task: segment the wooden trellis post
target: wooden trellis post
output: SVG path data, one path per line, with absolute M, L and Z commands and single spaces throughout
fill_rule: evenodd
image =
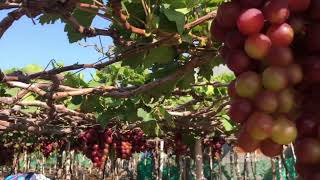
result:
M 241 177 L 241 173 L 239 161 L 239 157 L 237 152 L 234 152 L 234 160 L 236 171 L 235 170 L 237 178 L 237 179 L 241 179 L 242 175 Z
M 63 179 L 67 180 L 71 180 L 72 176 L 71 178 L 72 174 L 71 176 L 71 158 L 70 147 L 70 143 L 68 140 L 66 149 L 65 154 L 65 162 L 64 166 L 65 178 Z
M 181 173 L 180 171 L 180 177 L 182 178 L 179 178 L 183 180 L 187 179 L 187 174 L 185 165 L 186 165 L 185 161 L 185 157 L 179 156 L 179 163 L 180 169 Z
M 196 173 L 196 180 L 202 180 L 204 178 L 203 169 L 203 160 L 202 143 L 202 139 L 200 138 L 198 139 L 196 139 L 195 146 L 195 157 Z
M 13 172 L 16 174 L 18 171 L 18 165 L 19 161 L 18 163 L 19 159 L 18 160 L 19 156 L 18 153 L 16 153 L 14 154 L 13 163 Z
M 234 159 L 234 153 L 235 153 L 233 148 L 234 148 L 231 144 L 230 149 L 229 155 L 230 167 L 230 173 L 231 177 L 235 177 L 235 171 L 234 173 L 235 169 L 234 164 L 235 166 Z
M 160 150 L 159 154 L 160 158 L 158 159 L 160 159 L 159 172 L 159 180 L 162 180 L 162 176 L 164 167 L 164 141 L 162 140 L 160 140 Z
M 27 167 L 28 161 L 27 163 L 28 159 L 28 155 L 26 150 L 24 150 L 23 155 L 24 153 L 23 159 L 24 165 L 23 170 L 24 172 L 28 172 L 28 165 Z
M 42 157 L 40 166 L 41 168 L 41 172 L 44 176 L 45 174 L 45 167 L 46 159 L 43 155 Z
M 210 178 L 209 176 L 210 180 L 214 179 L 213 178 L 213 170 L 214 172 L 213 167 L 213 159 L 212 148 L 211 145 L 208 149 L 207 155 L 209 158 L 210 173 Z
M 63 161 L 64 151 L 63 149 L 59 149 L 61 150 L 57 152 L 57 161 L 55 166 L 56 176 L 57 178 L 61 178 L 63 173 Z
M 276 180 L 276 168 L 275 159 L 274 158 L 270 158 L 272 171 L 272 180 Z
M 282 171 L 282 163 L 280 159 L 281 158 L 276 159 L 278 160 L 277 163 L 278 161 L 277 165 L 278 163 L 278 168 L 280 180 L 283 180 Z
M 155 150 L 154 161 L 156 173 L 156 179 L 159 180 L 160 180 L 159 175 L 159 156 L 158 158 L 159 152 L 159 140 L 157 137 L 156 141 L 156 145 L 155 149 L 156 148 Z

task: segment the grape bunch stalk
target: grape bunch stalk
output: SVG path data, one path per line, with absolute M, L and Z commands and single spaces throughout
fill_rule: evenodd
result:
M 272 157 L 280 155 L 283 150 L 283 146 L 294 143 L 296 148 L 297 162 L 297 169 L 301 177 L 305 179 L 320 179 L 320 116 L 318 109 L 320 101 L 320 0 L 233 0 L 221 4 L 217 11 L 217 15 L 211 26 L 211 34 L 213 41 L 222 43 L 220 54 L 226 65 L 236 74 L 236 79 L 229 84 L 228 92 L 232 100 L 229 112 L 230 118 L 241 126 L 238 136 L 238 144 L 245 152 L 252 152 L 260 148 L 261 152 L 267 156 Z

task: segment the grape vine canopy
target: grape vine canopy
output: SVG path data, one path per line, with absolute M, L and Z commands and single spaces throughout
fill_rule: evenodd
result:
M 107 36 L 112 38 L 114 45 L 105 52 L 101 45 L 96 46 L 97 53 L 101 53 L 104 58 L 96 62 L 90 62 L 83 64 L 64 65 L 51 61 L 50 68 L 45 69 L 36 65 L 31 65 L 21 69 L 1 70 L 1 114 L 0 129 L 4 132 L 25 132 L 38 134 L 63 135 L 73 136 L 78 134 L 84 129 L 99 124 L 103 126 L 111 125 L 129 129 L 140 127 L 149 137 L 159 137 L 174 133 L 177 129 L 193 137 L 206 135 L 214 133 L 232 134 L 236 126 L 228 118 L 225 113 L 229 100 L 226 86 L 233 78 L 232 73 L 225 73 L 218 75 L 214 75 L 213 68 L 223 63 L 218 53 L 221 44 L 211 41 L 210 28 L 211 20 L 215 17 L 217 6 L 223 1 L 219 0 L 159 0 L 113 0 L 107 1 L 93 0 L 45 0 L 41 1 L 33 0 L 22 1 L 16 0 L 1 0 L 0 5 L 1 10 L 12 10 L 0 23 L 0 37 L 5 35 L 5 31 L 23 16 L 31 18 L 36 24 L 41 25 L 53 23 L 65 23 L 65 31 L 70 43 L 75 43 L 84 39 L 100 36 Z M 96 69 L 91 81 L 85 81 L 82 74 L 76 72 L 86 68 Z M 100 28 L 90 26 L 94 18 L 99 18 L 106 22 Z
M 23 68 L 0 69 L 0 141 L 6 146 L 15 141 L 26 143 L 42 142 L 40 149 L 48 157 L 55 147 L 64 146 L 66 140 L 69 149 L 79 151 L 92 160 L 94 166 L 105 172 L 107 161 L 114 158 L 130 160 L 134 153 L 151 153 L 157 170 L 157 179 L 161 179 L 163 172 L 163 152 L 170 154 L 168 146 L 176 156 L 175 160 L 187 177 L 191 167 L 182 165 L 182 156 L 190 158 L 194 164 L 196 179 L 203 179 L 205 153 L 210 157 L 210 172 L 214 170 L 212 157 L 217 158 L 220 164 L 222 152 L 222 146 L 227 145 L 231 153 L 240 149 L 244 151 L 244 178 L 249 177 L 249 171 L 246 173 L 248 156 L 259 149 L 262 154 L 271 158 L 273 178 L 275 175 L 275 160 L 280 161 L 278 169 L 281 175 L 281 164 L 284 165 L 286 177 L 291 180 L 287 161 L 291 155 L 300 177 L 307 179 L 319 179 L 320 155 L 320 125 L 318 107 L 320 100 L 319 96 L 320 38 L 319 33 L 320 3 L 316 0 L 147 0 L 0 0 L 0 10 L 9 10 L 8 14 L 0 23 L 0 38 L 23 16 L 30 18 L 37 25 L 60 23 L 64 24 L 64 30 L 70 43 L 86 42 L 86 39 L 107 37 L 113 40 L 112 47 L 105 47 L 102 42 L 91 45 L 102 58 L 95 62 L 64 64 L 52 61 L 44 68 L 37 65 L 29 65 Z M 90 80 L 86 80 L 81 72 L 85 69 L 94 69 Z M 98 25 L 93 26 L 93 20 L 100 18 Z M 241 176 L 239 166 L 235 176 Z M 223 169 L 219 166 L 220 175 Z

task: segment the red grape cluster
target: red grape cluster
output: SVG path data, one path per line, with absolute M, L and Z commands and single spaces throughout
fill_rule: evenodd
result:
M 115 141 L 113 145 L 113 146 L 116 151 L 116 155 L 121 158 L 124 159 L 130 159 L 132 155 L 132 153 L 137 153 L 145 151 L 147 146 L 146 147 L 146 142 L 145 135 L 141 129 L 137 128 L 132 130 L 126 131 L 115 131 L 114 136 L 113 136 Z
M 85 155 L 89 158 L 90 158 L 96 168 L 103 168 L 109 154 L 109 148 L 113 141 L 112 136 L 113 131 L 111 129 L 107 129 L 104 131 L 99 127 L 95 127 L 97 128 L 91 128 L 80 134 L 79 139 L 83 144 L 82 150 L 83 150 Z
M 223 42 L 220 53 L 228 67 L 234 72 L 237 78 L 229 86 L 229 95 L 233 98 L 229 113 L 232 120 L 241 125 L 241 131 L 239 132 L 238 143 L 245 151 L 251 152 L 259 148 L 266 155 L 272 157 L 281 154 L 283 146 L 295 141 L 297 156 L 297 164 L 300 175 L 307 179 L 319 179 L 320 155 L 320 141 L 319 136 L 320 116 L 317 108 L 320 102 L 320 0 L 234 0 L 222 4 L 218 9 L 217 14 L 211 28 L 213 40 Z
M 156 145 L 154 141 L 147 141 L 145 145 L 145 152 L 151 152 L 155 150 L 156 149 Z
M 122 159 L 130 159 L 130 158 L 132 155 L 132 144 L 129 142 L 125 141 L 121 141 L 121 145 L 116 145 L 116 147 L 118 151 L 118 155 L 121 156 Z M 120 148 L 117 148 L 118 147 Z
M 177 155 L 187 155 L 188 153 L 188 147 L 184 142 L 183 144 L 182 138 L 182 134 L 180 133 L 176 133 L 174 138 L 172 144 L 174 148 L 174 154 Z
M 178 132 L 173 135 L 174 136 L 169 136 L 163 139 L 164 145 L 163 149 L 164 153 L 169 154 L 173 154 L 177 156 L 184 156 L 190 154 L 190 150 L 187 145 L 187 144 L 184 143 L 182 137 L 183 136 L 181 132 Z M 151 145 L 148 146 L 152 146 L 152 150 L 156 148 L 156 141 L 151 142 L 149 141 L 147 142 Z M 158 143 L 158 148 L 160 148 L 160 140 Z
M 52 152 L 54 151 L 54 147 L 52 142 L 44 142 L 40 144 L 40 150 L 45 157 L 49 157 Z
M 226 140 L 222 137 L 211 137 L 213 138 L 206 139 L 205 138 L 204 143 L 207 147 L 211 147 L 211 153 L 213 158 L 218 159 L 221 157 L 222 152 L 222 148 L 223 146 L 226 142 Z
M 149 147 L 146 142 L 145 135 L 141 129 L 135 128 L 137 129 L 123 131 L 119 130 L 113 130 L 109 128 L 104 130 L 100 127 L 98 127 L 89 129 L 82 133 L 79 137 L 80 143 L 81 141 L 83 145 L 82 149 L 88 158 L 90 158 L 96 167 L 100 168 L 104 167 L 104 164 L 108 157 L 110 151 L 112 146 L 118 158 L 126 159 L 130 159 L 133 153 L 138 153 L 144 151 Z
M 88 155 L 92 161 L 94 166 L 98 168 L 103 168 L 109 154 L 109 144 L 105 143 L 107 144 L 99 145 L 101 144 L 94 144 L 88 149 L 90 150 L 86 151 L 90 153 Z
M 49 157 L 53 151 L 57 150 L 58 149 L 62 148 L 62 147 L 65 143 L 65 141 L 63 140 L 56 140 L 58 141 L 51 140 L 45 139 L 47 140 L 42 140 L 42 142 L 40 144 L 40 150 L 45 157 Z M 27 146 L 28 147 L 23 147 L 23 148 L 28 151 L 26 152 L 31 152 L 35 150 L 33 149 L 35 145 L 34 143 L 34 145 L 29 147 Z
M 296 167 L 301 176 L 305 177 L 305 179 L 320 179 L 320 116 L 318 108 L 320 104 L 320 85 L 316 83 L 312 84 L 307 83 L 306 87 L 303 84 L 300 90 L 302 97 L 302 101 L 301 114 L 296 120 L 298 132 L 298 137 L 296 141 L 295 146 L 297 161 Z
M 147 147 L 146 144 L 146 140 L 144 132 L 141 129 L 137 128 L 135 129 L 133 129 L 130 134 L 131 134 L 130 138 L 129 138 L 132 145 L 133 145 L 132 147 L 132 151 L 135 153 L 137 153 L 145 151 Z

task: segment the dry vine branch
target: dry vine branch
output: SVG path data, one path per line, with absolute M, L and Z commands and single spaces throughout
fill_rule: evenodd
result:
M 7 17 L 4 18 L 0 23 L 0 38 L 2 37 L 4 33 L 14 22 L 15 21 L 19 19 L 24 15 L 26 14 L 25 10 L 21 8 L 18 9 L 13 11 L 9 13 L 8 13 Z
M 0 10 L 6 9 L 10 9 L 17 8 L 21 7 L 21 4 L 17 3 L 0 3 Z
M 0 97 L 0 103 L 8 105 L 16 105 L 28 107 L 28 106 L 39 107 L 43 109 L 50 109 L 50 108 L 45 102 L 37 101 L 29 101 L 15 102 L 15 99 L 12 97 Z M 93 121 L 95 120 L 94 116 L 90 114 L 86 114 L 71 110 L 67 108 L 63 105 L 53 105 L 55 106 L 55 110 L 59 113 L 62 113 L 73 116 L 78 116 L 89 121 Z
M 42 14 L 49 13 L 59 15 L 63 17 L 67 22 L 69 22 L 76 31 L 87 37 L 92 37 L 100 35 L 107 36 L 111 36 L 115 33 L 109 30 L 95 28 L 85 27 L 79 23 L 77 21 L 71 14 L 76 7 L 83 10 L 86 8 L 85 10 L 92 13 L 103 17 L 110 21 L 114 21 L 111 17 L 104 15 L 99 14 L 98 12 L 90 9 L 102 10 L 107 11 L 106 6 L 100 6 L 89 4 L 84 3 L 80 3 L 76 0 L 71 0 L 62 6 L 60 1 L 51 1 L 45 0 L 47 1 L 11 1 L 3 3 L 0 3 L 0 10 L 7 9 L 20 8 L 9 13 L 7 18 L 2 20 L 7 22 L 3 24 L 0 23 L 0 39 L 3 34 L 12 24 L 16 20 L 27 13 L 31 17 Z M 123 14 L 120 1 L 118 0 L 110 0 L 110 3 L 115 15 L 119 18 L 121 24 L 125 29 L 129 31 L 140 35 L 147 36 L 146 30 L 141 28 L 135 27 L 129 23 L 127 15 Z M 204 16 L 199 18 L 192 22 L 188 23 L 184 26 L 185 30 L 189 30 L 196 26 L 216 17 L 216 10 Z M 21 12 L 18 13 L 18 11 L 23 11 L 23 13 Z
M 35 113 L 33 116 L 29 116 L 23 115 L 24 116 L 17 115 L 12 111 L 4 110 L 0 110 L 0 133 L 14 131 L 26 131 L 37 134 L 46 134 L 51 135 L 56 134 L 60 135 L 73 134 L 77 135 L 82 129 L 86 128 L 87 124 L 87 120 L 80 117 L 74 116 L 67 116 L 62 113 L 58 113 L 57 117 L 65 122 L 65 123 L 57 125 L 58 124 L 52 124 L 43 122 L 43 116 L 37 116 Z M 71 123 L 66 123 L 68 119 L 72 119 Z M 93 126 L 93 121 L 89 123 Z
M 130 24 L 127 19 L 127 16 L 122 13 L 121 5 L 121 1 L 117 0 L 111 0 L 109 1 L 111 5 L 111 6 L 114 11 L 115 15 L 119 18 L 122 25 L 125 29 L 131 32 L 145 36 L 147 36 L 145 29 L 138 28 Z
M 86 114 L 71 110 L 61 104 L 57 104 L 56 100 L 62 100 L 67 97 L 96 94 L 108 97 L 127 98 L 149 91 L 166 83 L 179 80 L 183 76 L 211 60 L 216 52 L 203 52 L 208 49 L 199 50 L 195 48 L 192 52 L 191 48 L 187 51 L 190 53 L 191 59 L 173 73 L 165 77 L 137 87 L 135 86 L 124 88 L 116 88 L 112 86 L 108 86 L 87 88 L 74 88 L 61 85 L 52 81 L 51 77 L 65 72 L 82 69 L 91 68 L 100 70 L 105 67 L 137 54 L 142 53 L 162 45 L 168 45 L 181 39 L 179 34 L 153 31 L 156 32 L 154 39 L 158 41 L 142 45 L 134 42 L 127 43 L 126 47 L 130 45 L 130 47 L 124 51 L 115 55 L 110 56 L 110 60 L 102 63 L 82 64 L 75 64 L 31 74 L 17 74 L 5 75 L 0 72 L 0 82 L 4 83 L 12 87 L 17 87 L 23 90 L 15 97 L 0 97 L 0 105 L 24 107 L 32 106 L 41 108 L 42 112 L 49 110 L 51 115 L 46 114 L 41 117 L 36 118 L 37 123 L 40 123 L 42 127 L 35 127 L 37 131 L 42 131 L 45 123 L 44 119 L 63 119 L 63 123 L 78 120 L 86 121 L 91 125 L 96 119 L 90 114 Z M 10 13 L 0 23 L 0 38 L 7 29 L 17 20 L 22 16 L 26 15 L 31 18 L 41 14 L 51 14 L 58 15 L 68 22 L 76 31 L 87 37 L 91 37 L 100 35 L 113 37 L 114 41 L 123 44 L 121 37 L 115 29 L 99 29 L 92 27 L 86 27 L 81 24 L 77 20 L 72 14 L 76 7 L 85 8 L 87 12 L 99 14 L 95 11 L 105 7 L 95 6 L 88 4 L 79 4 L 77 0 L 69 0 L 64 8 L 60 8 L 58 1 L 47 0 L 35 1 L 26 1 L 8 1 L 6 4 L 0 3 L 0 10 L 5 9 L 18 8 Z M 176 123 L 187 129 L 194 125 L 204 127 L 208 130 L 216 125 L 213 113 L 207 117 L 208 110 L 200 112 L 176 112 L 205 99 L 194 94 L 190 94 L 194 100 L 170 112 L 177 119 Z M 125 14 L 121 7 L 120 0 L 109 0 L 115 15 L 119 17 L 120 23 L 127 31 L 144 36 L 148 36 L 145 29 L 139 28 L 132 25 L 128 22 L 128 18 L 129 14 Z M 207 22 L 215 17 L 216 12 L 212 12 L 191 22 L 184 26 L 185 30 L 189 30 L 200 24 Z M 19 99 L 31 92 L 37 94 L 42 100 L 48 102 L 36 101 L 23 101 Z M 27 126 L 22 124 L 9 124 L 11 129 L 21 129 L 28 130 Z M 30 83 L 35 79 L 42 79 L 49 80 L 51 83 Z M 11 117 L 19 120 L 31 116 L 35 116 L 35 114 L 24 114 L 26 117 Z M 117 22 L 112 18 L 106 17 L 107 20 Z M 57 117 L 51 117 L 53 112 L 57 113 Z M 220 107 L 215 113 L 222 110 L 225 107 Z M 221 86 L 217 84 L 204 84 L 208 85 Z M 186 124 L 185 119 L 191 120 Z M 69 129 L 63 132 L 70 133 Z M 209 124 L 207 119 L 211 118 Z M 193 86 L 202 86 L 203 84 Z M 0 128 L 3 127 L 0 122 Z M 61 131 L 61 127 L 57 128 Z
M 204 115 L 211 118 L 209 119 L 215 119 L 215 116 L 219 113 L 225 108 L 229 105 L 230 105 L 231 102 L 230 101 L 226 101 L 228 102 L 224 102 L 221 106 L 220 105 L 218 109 L 212 112 L 210 112 L 206 114 Z
M 183 66 L 172 74 L 169 75 L 165 77 L 143 85 L 135 89 L 127 91 L 121 92 L 114 91 L 108 92 L 103 92 L 102 95 L 112 97 L 127 98 L 138 94 L 143 93 L 154 88 L 169 82 L 175 81 L 182 77 L 186 74 L 194 70 L 194 68 L 198 67 L 206 63 L 210 60 L 211 60 L 214 55 L 216 54 L 208 53 L 207 54 L 199 57 L 194 57 L 188 62 Z
M 227 84 L 226 84 L 218 82 L 215 82 L 211 83 L 207 83 L 195 84 L 191 85 L 196 87 L 197 86 L 212 86 L 216 88 L 222 87 L 226 87 L 229 85 Z
M 110 90 L 111 91 L 116 89 L 115 87 L 111 86 L 104 86 L 93 88 L 73 88 L 66 86 L 62 86 L 64 90 L 68 90 L 67 91 L 61 92 L 54 92 L 51 97 L 50 94 L 47 92 L 38 87 L 37 84 L 29 84 L 21 82 L 15 81 L 8 81 L 5 83 L 12 87 L 15 87 L 24 89 L 35 93 L 39 95 L 48 99 L 51 98 L 54 100 L 62 99 L 63 98 L 81 95 L 86 95 L 92 93 L 93 93 L 96 91 L 106 91 Z M 60 89 L 61 91 L 61 86 L 58 86 L 57 89 L 58 90 Z
M 70 14 L 66 14 L 62 16 L 73 28 L 75 30 L 81 34 L 86 37 L 94 37 L 99 35 L 106 36 L 110 36 L 114 33 L 110 30 L 106 29 L 107 30 L 95 28 L 89 27 L 85 27 L 80 24 L 75 17 Z
M 8 81 L 5 83 L 11 87 L 17 87 L 22 89 L 26 89 L 27 90 L 35 93 L 41 96 L 46 96 L 47 92 L 42 90 L 35 85 L 31 84 L 27 84 L 22 82 L 16 81 Z
M 109 60 L 103 63 L 81 64 L 75 64 L 58 68 L 55 68 L 47 71 L 43 71 L 36 73 L 30 74 L 28 75 L 24 74 L 6 75 L 2 78 L 2 82 L 12 81 L 29 82 L 30 80 L 39 78 L 44 79 L 49 79 L 49 76 L 52 75 L 59 74 L 64 72 L 82 69 L 90 69 L 88 68 L 100 70 L 104 68 L 105 67 L 121 61 L 122 60 L 127 57 L 150 50 L 150 49 L 155 48 L 171 40 L 173 36 L 169 36 L 159 40 L 155 42 L 140 46 L 134 46 L 131 48 L 123 52 Z M 107 59 L 107 57 L 104 58 L 100 61 Z M 1 83 L 1 79 L 0 77 L 0 81 Z
M 207 54 L 199 57 L 195 57 L 184 65 L 174 73 L 165 77 L 143 85 L 139 87 L 117 88 L 110 86 L 91 88 L 77 89 L 77 90 L 62 92 L 57 92 L 52 95 L 52 99 L 56 99 L 55 100 L 67 97 L 82 95 L 95 94 L 100 94 L 104 96 L 122 98 L 127 98 L 147 91 L 164 84 L 172 81 L 176 81 L 184 75 L 194 70 L 194 68 L 198 67 L 208 62 L 214 54 L 208 53 Z M 6 81 L 7 84 L 13 87 L 17 87 L 31 91 L 39 95 L 48 99 L 49 98 L 49 94 L 35 85 L 31 85 L 26 83 L 15 81 Z M 40 72 L 39 74 L 41 75 L 49 72 Z M 60 72 L 54 69 L 53 72 Z M 29 77 L 33 75 L 31 74 Z
M 215 18 L 216 17 L 216 13 L 218 12 L 214 11 L 212 12 L 211 12 L 206 15 L 199 18 L 192 22 L 185 25 L 184 28 L 187 30 L 189 30 L 195 27 L 196 26 L 201 24 L 209 20 L 211 20 Z
M 205 118 L 209 116 L 213 116 L 209 113 L 213 113 L 216 114 L 220 112 L 225 106 L 225 104 L 224 106 L 222 102 L 222 105 L 214 112 L 212 112 L 212 108 L 218 103 L 222 101 L 223 102 L 224 102 L 230 98 L 228 97 L 221 97 L 219 98 L 218 98 L 213 101 L 212 100 L 212 105 L 209 107 L 197 112 L 192 115 L 194 117 L 196 117 L 201 118 L 199 117 Z

